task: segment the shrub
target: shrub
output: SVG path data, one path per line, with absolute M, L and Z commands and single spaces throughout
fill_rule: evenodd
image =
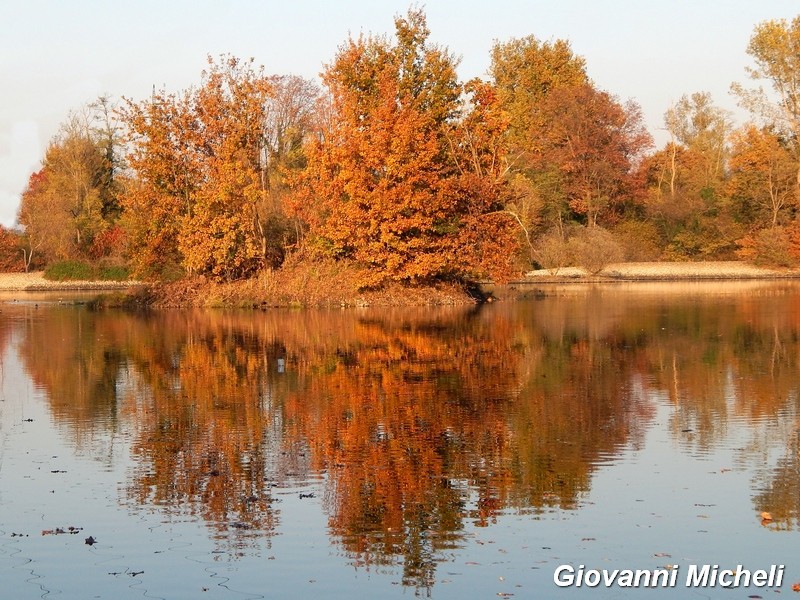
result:
M 104 266 L 99 269 L 98 278 L 104 281 L 124 281 L 130 279 L 130 269 L 125 266 L 110 265 L 108 266 Z
M 583 267 L 592 274 L 598 273 L 609 264 L 623 261 L 624 255 L 621 245 L 616 240 L 613 234 L 604 228 L 595 226 L 593 227 L 576 227 L 568 242 L 568 249 L 574 260 L 576 265 Z
M 781 267 L 796 267 L 800 261 L 793 250 L 792 232 L 783 227 L 774 227 L 760 230 L 737 241 L 739 248 L 736 253 L 739 258 L 752 262 L 758 265 Z
M 44 277 L 49 280 L 58 281 L 81 280 L 92 280 L 96 278 L 96 274 L 94 268 L 89 264 L 81 261 L 69 260 L 53 263 L 44 270 Z
M 660 259 L 663 251 L 664 243 L 657 227 L 653 222 L 637 221 L 624 221 L 614 228 L 614 235 L 624 250 L 626 260 L 640 262 L 656 261 Z
M 560 269 L 569 265 L 571 258 L 566 238 L 559 229 L 553 229 L 540 238 L 537 242 L 533 253 L 536 261 L 541 267 L 550 271 L 552 275 L 557 275 Z

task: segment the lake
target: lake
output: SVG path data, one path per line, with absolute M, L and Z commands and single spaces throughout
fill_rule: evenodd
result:
M 401 309 L 128 312 L 99 310 L 52 296 L 6 295 L 0 309 L 0 582 L 12 598 L 121 599 L 430 597 L 435 598 L 758 598 L 790 593 L 800 574 L 800 282 L 547 284 L 528 291 L 529 299 L 481 306 Z

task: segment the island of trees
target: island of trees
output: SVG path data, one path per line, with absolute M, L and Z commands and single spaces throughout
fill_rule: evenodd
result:
M 753 119 L 740 127 L 702 91 L 683 96 L 663 115 L 669 142 L 656 149 L 634 101 L 623 102 L 591 81 L 584 58 L 573 53 L 568 40 L 542 41 L 532 36 L 496 43 L 491 52 L 490 78 L 458 81 L 457 60 L 448 50 L 432 42 L 423 11 L 414 9 L 396 18 L 394 36 L 357 36 L 345 41 L 321 75 L 322 86 L 297 76 L 270 76 L 252 60 L 211 56 L 197 86 L 178 92 L 154 89 L 150 97 L 113 102 L 106 96 L 68 116 L 21 197 L 17 230 L 0 230 L 0 268 L 23 271 L 57 264 L 68 270 L 89 264 L 143 280 L 235 283 L 256 290 L 349 286 L 351 290 L 411 289 L 439 284 L 514 279 L 532 268 L 555 268 L 573 263 L 594 272 L 611 262 L 665 260 L 741 260 L 783 267 L 800 266 L 800 18 L 762 22 L 755 27 L 747 51 L 754 65 L 746 70 L 759 88 L 736 83 L 731 88 Z

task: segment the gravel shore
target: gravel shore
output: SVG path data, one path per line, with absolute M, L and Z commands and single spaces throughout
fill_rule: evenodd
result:
M 32 272 L 30 273 L 0 273 L 0 291 L 28 291 L 73 290 L 115 290 L 126 289 L 138 284 L 135 282 L 105 281 L 51 281 L 44 278 L 42 272 Z
M 800 278 L 800 269 L 781 269 L 760 267 L 736 261 L 709 261 L 705 262 L 658 262 L 618 263 L 609 265 L 593 276 L 583 268 L 571 267 L 532 271 L 526 274 L 526 279 L 538 281 L 552 279 L 562 281 L 566 279 L 631 280 L 685 280 L 708 279 L 757 279 Z

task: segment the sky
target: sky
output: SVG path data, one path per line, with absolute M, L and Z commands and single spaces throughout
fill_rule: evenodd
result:
M 710 92 L 717 106 L 730 111 L 737 125 L 748 119 L 728 91 L 732 82 L 750 83 L 745 68 L 753 64 L 745 49 L 756 24 L 766 20 L 800 16 L 798 0 L 430 0 L 424 3 L 389 0 L 221 0 L 0 0 L 0 224 L 14 226 L 20 197 L 31 173 L 39 169 L 46 147 L 71 110 L 75 110 L 103 95 L 140 100 L 149 96 L 154 86 L 174 93 L 198 83 L 207 57 L 228 54 L 244 59 L 252 57 L 271 74 L 293 74 L 315 79 L 350 35 L 392 33 L 394 17 L 414 6 L 425 9 L 432 40 L 461 58 L 459 73 L 462 80 L 486 76 L 492 44 L 531 35 L 543 41 L 569 39 L 574 53 L 585 58 L 589 75 L 595 85 L 625 101 L 632 98 L 641 105 L 647 127 L 660 147 L 666 140 L 662 114 L 685 93 Z

